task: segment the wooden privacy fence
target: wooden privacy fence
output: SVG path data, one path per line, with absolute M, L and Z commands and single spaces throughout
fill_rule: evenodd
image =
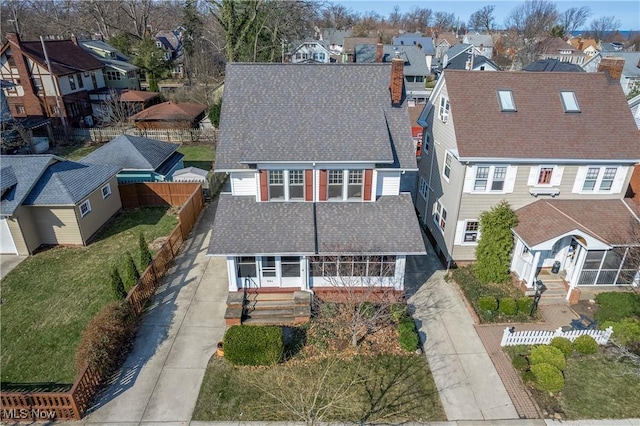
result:
M 148 138 L 169 142 L 175 142 L 186 143 L 200 141 L 215 141 L 217 137 L 217 130 L 213 128 L 211 129 L 191 129 L 144 129 L 132 128 L 106 127 L 103 128 L 79 129 L 83 135 L 87 134 L 90 139 L 95 142 L 107 142 L 123 134 Z
M 174 206 L 181 205 L 178 215 L 180 221 L 173 230 L 166 241 L 155 254 L 151 263 L 142 274 L 136 285 L 131 288 L 125 300 L 130 304 L 136 316 L 142 313 L 149 298 L 154 294 L 187 236 L 190 232 L 204 207 L 204 201 L 200 184 L 158 183 L 154 184 L 141 183 L 128 185 L 146 186 L 139 192 L 144 195 L 134 203 L 134 207 L 155 206 L 158 199 L 167 199 L 173 201 L 184 200 L 179 204 L 168 204 Z M 103 378 L 86 366 L 78 375 L 70 390 L 65 392 L 0 392 L 0 401 L 3 419 L 12 420 L 80 420 L 87 409 Z M 165 185 L 185 185 L 175 193 L 161 187 Z M 157 198 L 146 196 L 152 188 L 158 189 L 159 193 Z M 191 192 L 185 200 L 181 191 L 190 188 Z M 152 204 L 148 205 L 144 204 L 144 200 L 151 200 Z M 130 193 L 130 200 L 133 204 L 133 197 Z
M 186 182 L 146 182 L 142 183 L 121 184 L 118 186 L 123 208 L 135 208 L 144 206 L 148 207 L 155 206 L 180 206 L 186 204 L 188 200 L 192 198 L 194 192 L 198 190 L 202 192 L 200 183 Z
M 563 331 L 561 327 L 553 331 L 542 331 L 538 330 L 526 331 L 514 331 L 510 328 L 505 328 L 501 342 L 501 346 L 526 345 L 545 344 L 549 344 L 554 337 L 563 337 L 567 338 L 573 342 L 578 337 L 582 335 L 588 335 L 594 338 L 598 344 L 603 345 L 607 343 L 613 332 L 612 326 L 604 330 L 577 330 Z

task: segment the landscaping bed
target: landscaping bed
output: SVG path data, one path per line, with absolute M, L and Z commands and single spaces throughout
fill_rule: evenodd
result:
M 74 355 L 85 327 L 98 311 L 116 298 L 110 285 L 109 273 L 114 265 L 122 266 L 126 252 L 130 250 L 139 270 L 138 241 L 141 232 L 149 243 L 159 237 L 169 235 L 178 222 L 177 218 L 167 214 L 168 208 L 142 208 L 122 211 L 99 233 L 93 243 L 86 247 L 55 247 L 41 252 L 25 260 L 6 276 L 0 284 L 2 295 L 0 334 L 2 350 L 0 361 L 4 388 L 11 383 L 70 384 L 75 378 Z
M 426 358 L 414 352 L 418 342 L 405 337 L 408 329 L 418 339 L 413 320 L 400 314 L 392 320 L 382 321 L 373 329 L 363 335 L 356 347 L 351 344 L 351 332 L 344 327 L 345 321 L 341 311 L 325 305 L 315 315 L 310 322 L 301 326 L 285 328 L 279 333 L 279 327 L 264 327 L 263 331 L 250 329 L 257 326 L 244 326 L 249 333 L 244 337 L 240 329 L 229 329 L 225 338 L 224 358 L 215 356 L 210 360 L 192 419 L 206 421 L 302 421 L 308 424 L 325 421 L 368 422 L 438 421 L 446 419 Z M 283 352 L 282 361 L 273 364 L 273 347 L 280 347 Z M 236 360 L 249 365 L 233 365 L 228 359 Z M 282 336 L 282 347 L 279 342 L 278 334 Z M 252 343 L 257 341 L 257 345 L 252 349 Z
M 534 317 L 530 315 L 533 299 L 524 295 L 523 291 L 510 283 L 483 283 L 475 276 L 472 265 L 452 270 L 451 277 L 458 285 L 466 299 L 476 313 L 481 323 L 520 323 L 535 322 L 539 320 L 539 313 L 534 311 Z

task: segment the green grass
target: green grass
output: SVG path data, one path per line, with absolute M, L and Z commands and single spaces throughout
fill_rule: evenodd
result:
M 329 358 L 318 360 L 297 360 L 267 368 L 235 367 L 222 358 L 213 356 L 208 366 L 193 416 L 194 420 L 213 421 L 217 420 L 234 421 L 264 420 L 269 421 L 307 421 L 302 412 L 310 413 L 318 412 L 322 406 L 332 405 L 323 416 L 314 420 L 360 422 L 371 422 L 438 421 L 446 419 L 438 394 L 424 355 L 386 356 L 358 356 L 349 359 Z M 311 401 L 317 397 L 315 406 Z
M 1 379 L 3 383 L 28 383 L 39 382 L 72 383 L 75 378 L 74 355 L 84 329 L 92 317 L 108 302 L 115 299 L 109 283 L 109 270 L 116 263 L 121 266 L 126 250 L 130 251 L 138 263 L 138 232 L 143 232 L 148 243 L 159 237 L 168 235 L 177 223 L 177 218 L 166 215 L 167 208 L 145 208 L 126 211 L 120 214 L 99 234 L 94 242 L 86 247 L 55 247 L 30 257 L 21 263 L 0 282 L 0 289 L 4 302 L 0 307 L 0 341 L 2 349 L 0 356 Z
M 531 389 L 533 395 L 541 408 L 549 412 L 560 412 L 563 418 L 571 420 L 584 419 L 613 419 L 636 418 L 640 417 L 640 404 L 637 403 L 640 392 L 640 365 L 632 363 L 628 358 L 607 355 L 602 347 L 597 355 L 580 355 L 575 353 L 567 359 L 567 366 L 564 371 L 565 387 L 561 392 L 553 395 Z M 530 346 L 519 345 L 502 348 L 512 359 L 517 356 L 528 354 Z
M 185 167 L 197 167 L 206 170 L 211 170 L 215 159 L 215 151 L 212 145 L 183 145 L 177 150 L 181 153 L 185 155 L 184 160 Z
M 98 149 L 102 145 L 96 144 L 92 145 L 86 144 L 81 145 L 63 146 L 52 147 L 50 151 L 54 154 L 64 158 L 72 161 L 76 161 L 84 157 L 90 153 Z

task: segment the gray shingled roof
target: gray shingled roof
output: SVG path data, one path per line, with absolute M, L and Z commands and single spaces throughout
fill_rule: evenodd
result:
M 4 194 L 7 190 L 18 183 L 17 178 L 13 169 L 11 165 L 5 166 L 0 166 L 0 194 Z
M 397 36 L 393 37 L 392 41 L 394 45 L 404 45 L 404 46 L 421 44 L 423 53 L 433 55 L 435 51 L 432 37 L 424 36 L 419 33 L 407 33 Z
M 9 155 L 0 157 L 0 161 L 3 169 L 9 167 L 13 170 L 17 183 L 5 193 L 2 196 L 0 203 L 0 214 L 4 216 L 10 216 L 21 205 L 49 164 L 57 158 L 52 155 Z M 0 176 L 2 180 L 1 186 L 5 186 L 4 179 L 10 177 L 3 172 Z
M 245 64 L 233 63 L 227 65 L 218 144 L 215 166 L 216 171 L 248 169 L 250 164 L 261 162 L 371 162 L 409 169 L 417 169 L 411 137 L 408 112 L 405 104 L 395 108 L 391 105 L 389 89 L 391 64 L 333 64 L 329 65 L 271 64 Z
M 622 74 L 627 77 L 640 77 L 640 52 L 601 52 L 602 59 L 603 58 L 611 57 L 616 58 L 623 58 L 625 61 L 623 69 Z
M 179 144 L 170 143 L 141 137 L 126 135 L 120 135 L 95 151 L 89 154 L 80 160 L 80 163 L 109 165 L 116 166 L 124 170 L 146 170 L 153 171 L 160 167 L 180 146 Z
M 49 166 L 33 188 L 24 202 L 25 205 L 65 205 L 76 204 L 81 201 L 101 185 L 117 174 L 120 169 L 116 166 L 83 164 L 70 161 L 61 161 Z
M 425 55 L 417 46 L 409 45 L 383 45 L 383 53 L 382 62 L 390 63 L 396 54 L 405 61 L 403 72 L 404 76 L 426 76 L 431 73 L 427 68 Z M 376 63 L 377 45 L 367 44 L 360 44 L 355 46 L 355 55 L 357 63 Z
M 446 69 L 452 69 L 465 70 L 467 61 L 469 59 L 469 55 L 465 54 L 461 54 L 449 60 Z M 482 55 L 474 55 L 473 62 L 473 67 L 475 68 L 487 64 L 496 70 L 500 70 L 499 66 L 495 62 L 488 58 Z
M 523 71 L 535 71 L 558 72 L 586 72 L 580 65 L 566 62 L 563 62 L 556 59 L 546 58 L 548 59 L 540 59 L 527 65 L 523 69 Z
M 222 194 L 219 201 L 208 252 L 209 255 L 307 254 L 359 253 L 392 254 L 426 254 L 425 248 L 409 194 L 382 197 L 375 202 L 280 203 L 272 202 L 256 202 L 254 197 L 241 197 Z

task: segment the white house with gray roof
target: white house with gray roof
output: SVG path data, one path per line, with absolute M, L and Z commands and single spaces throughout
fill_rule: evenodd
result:
M 376 285 L 399 292 L 403 291 L 406 256 L 426 254 L 412 202 L 417 167 L 402 73 L 403 60 L 388 64 L 336 64 L 332 65 L 254 64 L 231 63 L 227 65 L 219 135 L 214 171 L 229 173 L 232 193 L 220 195 L 208 255 L 226 258 L 230 293 L 248 288 L 317 291 L 329 289 L 333 278 L 353 274 L 375 281 Z

